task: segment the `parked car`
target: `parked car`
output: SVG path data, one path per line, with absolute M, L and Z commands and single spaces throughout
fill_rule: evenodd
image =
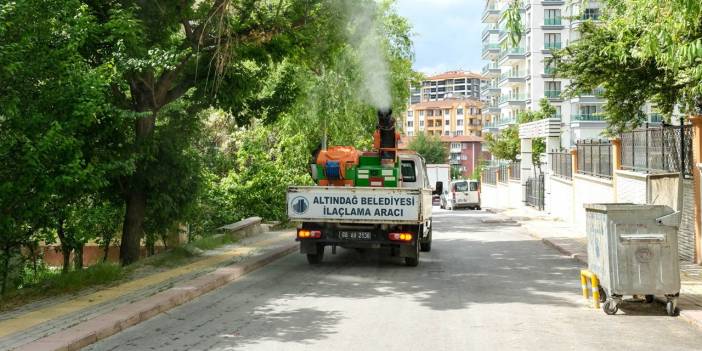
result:
M 481 208 L 480 201 L 480 197 L 479 182 L 475 180 L 457 180 L 451 182 L 448 188 L 446 188 L 441 196 L 440 203 L 440 207 L 443 209 L 447 209 L 452 210 L 456 208 L 466 207 L 478 210 Z

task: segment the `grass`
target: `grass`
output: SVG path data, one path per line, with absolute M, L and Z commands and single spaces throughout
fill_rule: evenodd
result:
M 219 235 L 215 235 L 204 237 L 195 241 L 189 244 L 201 250 L 211 250 L 222 246 L 231 244 L 235 243 L 239 240 L 230 235 L 221 234 Z
M 57 295 L 77 292 L 88 288 L 111 284 L 121 280 L 126 276 L 126 269 L 117 264 L 109 263 L 99 263 L 81 270 L 76 270 L 63 274 L 57 269 L 42 269 L 33 283 L 28 284 L 17 290 L 6 293 L 0 300 L 0 311 L 2 311 L 40 299 Z
M 0 297 L 0 312 L 40 299 L 62 294 L 73 293 L 90 288 L 97 288 L 114 284 L 140 276 L 152 274 L 167 269 L 183 266 L 199 259 L 204 251 L 211 250 L 237 242 L 240 238 L 230 235 L 218 234 L 204 237 L 182 246 L 175 247 L 159 254 L 149 257 L 127 267 L 123 267 L 114 263 L 99 263 L 81 270 L 75 270 L 62 274 L 60 270 L 43 266 L 36 273 L 27 271 L 25 275 L 29 274 L 25 280 L 26 284 L 17 290 L 9 292 Z

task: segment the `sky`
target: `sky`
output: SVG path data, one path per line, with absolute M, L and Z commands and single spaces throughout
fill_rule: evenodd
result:
M 486 63 L 481 60 L 481 33 L 484 26 L 481 22 L 484 0 L 396 0 L 396 6 L 398 13 L 409 20 L 413 27 L 413 37 L 415 56 L 414 69 L 426 74 L 432 74 L 461 69 L 479 72 Z

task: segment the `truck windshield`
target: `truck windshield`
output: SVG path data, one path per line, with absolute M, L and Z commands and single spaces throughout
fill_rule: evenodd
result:
M 456 182 L 458 183 L 454 183 L 454 190 L 458 192 L 464 192 L 468 191 L 468 182 Z
M 414 161 L 408 160 L 405 160 L 401 161 L 401 169 L 402 177 L 404 182 L 416 182 L 416 174 L 415 165 Z

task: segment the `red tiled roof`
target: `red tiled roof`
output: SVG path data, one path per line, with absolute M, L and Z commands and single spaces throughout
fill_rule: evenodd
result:
M 439 74 L 432 76 L 426 78 L 426 80 L 442 80 L 446 79 L 465 78 L 471 78 L 484 79 L 483 75 L 469 71 L 455 70 L 453 71 L 449 71 Z

